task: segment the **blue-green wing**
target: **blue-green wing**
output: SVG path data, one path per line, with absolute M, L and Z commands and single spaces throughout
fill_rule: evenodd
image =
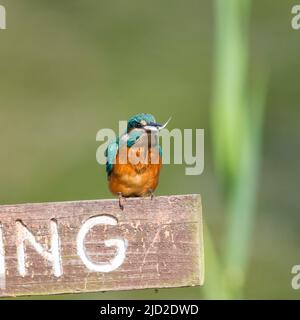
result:
M 105 155 L 107 159 L 106 164 L 106 171 L 109 176 L 113 168 L 113 163 L 114 165 L 116 157 L 118 150 L 118 141 L 113 141 L 113 142 L 109 144 L 106 150 Z
M 127 134 L 127 138 L 126 139 L 127 143 L 127 147 L 130 148 L 133 146 L 140 137 L 142 134 L 142 132 L 140 131 L 136 131 L 132 130 L 131 132 Z
M 162 148 L 159 144 L 158 146 L 159 152 L 160 157 L 162 157 Z

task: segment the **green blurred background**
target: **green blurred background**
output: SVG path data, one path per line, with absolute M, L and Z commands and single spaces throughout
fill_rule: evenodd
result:
M 216 52 L 216 6 L 212 0 L 155 0 L 151 1 L 139 0 L 124 1 L 76 0 L 71 1 L 45 0 L 8 1 L 1 0 L 7 11 L 7 30 L 0 32 L 0 141 L 1 145 L 0 188 L 0 204 L 108 198 L 112 197 L 107 189 L 105 167 L 97 164 L 95 155 L 98 144 L 95 138 L 97 130 L 108 127 L 117 130 L 119 120 L 125 120 L 135 113 L 152 112 L 159 121 L 165 121 L 171 114 L 172 120 L 168 128 L 205 128 L 205 172 L 200 176 L 185 176 L 184 165 L 170 165 L 163 168 L 157 195 L 193 193 L 202 193 L 204 217 L 218 256 L 222 256 L 226 219 L 223 193 L 214 155 L 213 140 L 217 138 L 211 124 L 212 113 L 217 111 L 211 106 L 216 99 L 214 72 Z M 248 34 L 249 77 L 254 79 L 263 70 L 268 74 L 262 144 L 262 161 L 257 183 L 257 202 L 246 277 L 240 298 L 300 298 L 300 292 L 291 288 L 291 267 L 300 263 L 299 166 L 300 153 L 299 144 L 299 80 L 300 32 L 291 28 L 291 9 L 296 1 L 268 0 L 252 0 Z M 205 286 L 209 286 L 209 277 L 204 287 L 123 292 L 114 292 L 57 296 L 49 298 L 85 299 L 170 298 L 195 299 L 207 297 Z M 220 297 L 216 286 L 209 297 Z M 207 272 L 211 268 L 208 259 Z M 205 255 L 210 256 L 209 247 Z M 217 272 L 223 272 L 222 265 Z

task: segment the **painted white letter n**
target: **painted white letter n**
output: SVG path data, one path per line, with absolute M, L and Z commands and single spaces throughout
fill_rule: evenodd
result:
M 50 251 L 47 251 L 41 244 L 37 242 L 34 236 L 21 221 L 16 221 L 16 244 L 17 248 L 18 268 L 19 272 L 21 276 L 26 276 L 25 247 L 25 241 L 28 241 L 33 248 L 46 260 L 52 263 L 53 268 L 53 272 L 56 277 L 60 277 L 62 275 L 62 271 L 60 253 L 60 243 L 58 234 L 57 223 L 55 220 L 51 220 L 50 223 L 51 247 Z

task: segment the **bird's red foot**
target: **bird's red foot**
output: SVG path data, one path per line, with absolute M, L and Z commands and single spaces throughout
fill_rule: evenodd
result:
M 124 197 L 123 199 L 122 193 L 118 193 L 119 201 L 119 208 L 122 210 L 124 210 L 124 206 L 123 203 Z
M 152 189 L 149 190 L 150 195 L 150 199 L 153 200 L 154 198 L 154 193 Z

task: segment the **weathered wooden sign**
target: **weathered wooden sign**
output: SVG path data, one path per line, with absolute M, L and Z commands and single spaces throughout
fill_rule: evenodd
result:
M 12 205 L 0 206 L 0 296 L 34 295 L 148 288 L 159 288 L 202 285 L 204 276 L 201 201 L 199 195 L 158 196 L 152 200 L 148 198 L 131 198 L 126 200 L 124 210 L 119 210 L 118 200 L 104 200 Z

